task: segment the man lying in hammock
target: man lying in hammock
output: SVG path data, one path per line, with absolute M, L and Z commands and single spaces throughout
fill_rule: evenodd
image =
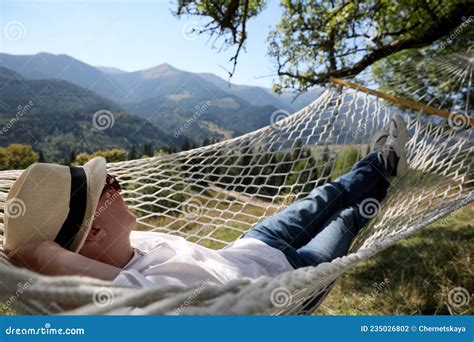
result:
M 317 265 L 345 255 L 358 232 L 368 221 L 369 215 L 364 215 L 362 204 L 368 199 L 382 202 L 389 186 L 388 177 L 400 176 L 407 171 L 407 162 L 404 148 L 407 138 L 406 124 L 399 115 L 391 120 L 387 130 L 379 131 L 371 141 L 371 153 L 364 159 L 356 163 L 350 172 L 331 182 L 316 188 L 306 197 L 294 203 L 275 215 L 260 222 L 242 237 L 221 250 L 212 250 L 175 236 L 151 232 L 131 232 L 136 220 L 120 195 L 120 186 L 115 178 L 106 174 L 106 166 L 104 158 L 95 158 L 82 167 L 70 167 L 51 164 L 34 164 L 24 171 L 9 192 L 7 203 L 23 203 L 25 209 L 21 215 L 5 215 L 5 248 L 13 263 L 47 275 L 80 275 L 113 281 L 117 284 L 146 287 L 169 285 L 188 285 L 206 282 L 222 284 L 232 280 L 247 277 L 273 276 L 302 267 Z

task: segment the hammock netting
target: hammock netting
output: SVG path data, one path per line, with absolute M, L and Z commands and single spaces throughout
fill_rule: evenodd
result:
M 3 254 L 0 260 L 0 297 L 22 314 L 72 313 L 77 314 L 294 314 L 309 313 L 319 305 L 337 280 L 344 272 L 438 219 L 449 214 L 473 201 L 473 141 L 470 127 L 474 54 L 472 49 L 462 53 L 439 57 L 430 57 L 421 53 L 408 62 L 388 67 L 388 61 L 378 63 L 349 81 L 448 112 L 449 118 L 428 115 L 356 89 L 329 84 L 315 101 L 296 113 L 289 115 L 283 111 L 274 112 L 269 126 L 233 139 L 175 154 L 108 164 L 108 170 L 120 180 L 127 203 L 138 218 L 137 230 L 149 230 L 177 235 L 211 248 L 220 248 L 239 237 L 258 222 L 304 196 L 315 187 L 335 179 L 367 154 L 371 136 L 381 128 L 386 127 L 391 117 L 400 112 L 408 122 L 409 136 L 407 147 L 410 170 L 407 175 L 393 180 L 386 200 L 382 203 L 369 203 L 363 210 L 373 218 L 355 239 L 347 256 L 313 267 L 302 268 L 273 278 L 240 279 L 224 285 L 200 284 L 189 288 L 173 286 L 144 289 L 117 286 L 109 282 L 80 277 L 46 277 L 12 266 Z M 0 199 L 4 205 L 7 192 L 20 171 L 0 172 Z M 62 310 L 58 303 L 63 307 L 76 307 L 67 311 Z M 385 68 L 392 71 L 384 74 Z

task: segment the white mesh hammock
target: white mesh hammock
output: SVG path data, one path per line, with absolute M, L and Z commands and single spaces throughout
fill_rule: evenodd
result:
M 410 169 L 406 176 L 394 182 L 384 203 L 366 209 L 375 217 L 357 236 L 347 256 L 313 267 L 302 268 L 273 278 L 243 279 L 220 286 L 203 283 L 190 288 L 172 286 L 143 289 L 116 286 L 109 282 L 77 277 L 46 277 L 12 266 L 2 253 L 0 260 L 0 297 L 19 312 L 27 314 L 71 313 L 78 314 L 268 314 L 298 314 L 310 312 L 320 304 L 339 276 L 347 270 L 438 219 L 473 201 L 473 147 L 470 110 L 474 55 L 471 50 L 465 53 L 429 59 L 425 57 L 397 67 L 391 75 L 374 77 L 377 65 L 349 82 L 334 80 L 346 86 L 331 85 L 310 105 L 296 113 L 277 121 L 284 112 L 275 113 L 272 125 L 231 140 L 171 155 L 108 164 L 109 172 L 118 176 L 124 189 L 123 193 L 129 206 L 138 216 L 138 228 L 178 235 L 211 248 L 219 248 L 234 240 L 260 220 L 280 210 L 315 187 L 333 179 L 355 161 L 341 159 L 341 152 L 350 145 L 358 160 L 365 156 L 368 142 L 375 131 L 386 125 L 393 114 L 402 113 L 409 124 L 409 140 L 407 146 Z M 3 207 L 7 192 L 20 171 L 0 172 L 0 198 Z M 352 83 L 387 92 L 396 88 L 396 95 L 411 101 L 371 92 Z M 65 312 L 55 303 L 78 308 Z M 447 118 L 421 114 L 419 110 Z

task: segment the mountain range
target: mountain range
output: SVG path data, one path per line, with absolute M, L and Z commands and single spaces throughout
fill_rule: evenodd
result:
M 318 89 L 298 97 L 293 103 L 293 94 L 287 93 L 278 95 L 265 88 L 232 84 L 217 76 L 209 73 L 193 73 L 177 69 L 166 63 L 144 70 L 129 72 L 106 66 L 95 67 L 64 54 L 58 55 L 43 53 L 32 55 L 13 55 L 0 53 L 1 74 L 4 81 L 10 79 L 14 81 L 5 82 L 0 90 L 0 119 L 4 122 L 14 115 L 11 111 L 39 92 L 37 103 L 28 115 L 24 115 L 19 122 L 26 129 L 42 134 L 42 139 L 57 143 L 62 135 L 73 136 L 79 135 L 91 146 L 86 150 L 92 150 L 103 144 L 107 146 L 115 144 L 119 147 L 127 147 L 117 141 L 118 137 L 126 139 L 129 145 L 153 141 L 155 146 L 179 144 L 185 136 L 198 145 L 206 138 L 227 139 L 249 132 L 269 124 L 271 114 L 277 110 L 285 110 L 291 113 L 305 106 L 319 95 Z M 117 114 L 113 128 L 95 133 L 104 137 L 104 141 L 97 139 L 83 124 L 98 110 L 107 110 Z M 38 139 L 15 129 L 14 137 L 6 135 L 0 137 L 0 143 L 22 142 L 29 143 Z M 46 126 L 61 129 L 61 135 L 51 128 L 46 131 Z M 135 132 L 131 127 L 148 127 Z M 121 121 L 125 126 L 129 126 L 130 131 L 125 131 Z M 61 121 L 68 121 L 63 128 Z M 37 90 L 33 95 L 31 89 Z
M 146 143 L 153 143 L 155 147 L 166 146 L 178 141 L 159 128 L 145 120 L 125 112 L 114 103 L 90 91 L 63 80 L 30 80 L 22 78 L 19 74 L 7 69 L 0 67 L 0 140 L 0 146 L 4 146 L 14 143 L 23 143 L 31 145 L 35 150 L 42 153 L 47 161 L 65 161 L 74 152 L 90 152 L 100 149 L 110 149 L 116 147 L 127 149 L 136 148 Z

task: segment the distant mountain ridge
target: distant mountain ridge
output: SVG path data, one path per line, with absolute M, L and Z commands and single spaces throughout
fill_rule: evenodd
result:
M 16 72 L 0 67 L 0 140 L 0 145 L 4 146 L 14 143 L 25 143 L 30 145 L 37 151 L 41 151 L 47 161 L 55 161 L 66 160 L 71 154 L 81 152 L 91 152 L 101 149 L 122 148 L 126 150 L 137 149 L 145 143 L 152 143 L 155 148 L 179 143 L 179 141 L 147 121 L 129 114 L 116 104 L 85 89 L 64 80 L 28 80 L 23 78 Z M 108 120 L 107 127 L 102 126 L 94 114 L 100 110 L 106 111 L 103 118 Z
M 288 92 L 278 96 L 269 89 L 256 86 L 240 85 L 232 84 L 216 75 L 209 73 L 193 73 L 177 69 L 166 63 L 148 69 L 131 72 L 108 66 L 92 66 L 64 54 L 57 55 L 43 52 L 35 55 L 15 55 L 0 53 L 0 66 L 4 67 L 17 72 L 27 79 L 62 79 L 78 85 L 120 103 L 130 90 L 130 85 L 124 84 L 123 79 L 151 79 L 169 75 L 183 73 L 192 74 L 218 87 L 232 95 L 240 97 L 251 104 L 260 105 L 270 105 L 290 111 L 295 111 L 307 105 L 317 96 L 318 91 L 309 91 L 310 98 L 301 102 L 298 97 L 292 104 L 294 94 Z M 122 81 L 120 85 L 114 80 L 117 74 Z
M 285 92 L 280 95 L 275 94 L 271 89 L 255 86 L 233 84 L 211 73 L 199 73 L 198 75 L 206 80 L 247 101 L 253 104 L 262 105 L 266 105 L 271 104 L 281 109 L 288 111 L 292 113 L 305 107 L 312 102 L 322 93 L 322 89 L 317 89 L 311 90 L 306 93 L 297 96 L 293 93 L 289 92 Z
M 97 66 L 93 66 L 97 69 L 102 72 L 107 73 L 112 73 L 110 74 L 117 73 L 125 73 L 127 72 L 118 68 L 113 67 Z
M 94 67 L 66 55 L 57 55 L 45 53 L 29 56 L 19 56 L 0 53 L 0 66 L 13 70 L 26 79 L 58 79 L 68 81 L 114 102 L 132 114 L 146 119 L 169 132 L 180 130 L 185 122 L 194 116 L 196 108 L 210 100 L 211 105 L 199 117 L 196 124 L 188 126 L 184 134 L 199 144 L 205 137 L 210 138 L 224 139 L 246 133 L 270 124 L 270 116 L 274 111 L 283 109 L 291 113 L 313 101 L 318 95 L 318 90 L 297 98 L 292 104 L 293 94 L 276 95 L 268 89 L 261 87 L 231 84 L 219 77 L 209 73 L 194 73 L 180 70 L 166 63 L 148 69 L 130 72 L 107 66 Z
M 20 74 L 23 78 L 32 80 L 51 79 L 65 80 L 91 91 L 93 91 L 104 97 L 117 102 L 126 94 L 126 90 L 122 88 L 107 76 L 108 75 L 89 65 L 67 55 L 56 55 L 48 53 L 41 53 L 34 55 L 13 55 L 0 53 L 0 66 L 14 71 Z

